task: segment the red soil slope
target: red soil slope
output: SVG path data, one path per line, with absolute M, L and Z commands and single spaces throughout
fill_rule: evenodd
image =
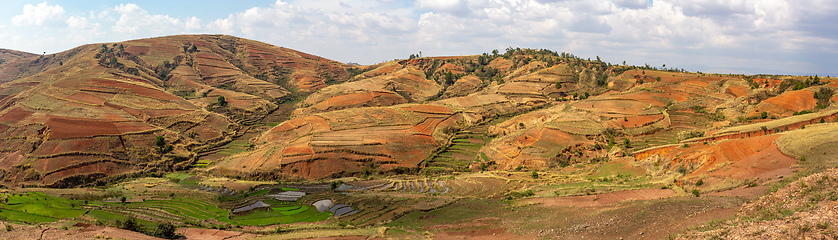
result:
M 41 56 L 4 50 L 0 52 L 0 81 L 11 81 L 0 85 L 0 175 L 4 176 L 5 184 L 18 184 L 62 187 L 108 180 L 111 176 L 142 172 L 167 171 L 188 166 L 197 158 L 196 153 L 226 142 L 243 130 L 238 123 L 258 119 L 276 108 L 275 102 L 283 101 L 288 93 L 285 88 L 292 87 L 302 91 L 312 91 L 324 87 L 324 78 L 339 82 L 348 78 L 343 64 L 311 55 L 250 40 L 218 35 L 194 35 L 144 39 L 103 45 L 87 45 L 50 56 Z M 173 150 L 167 151 L 155 144 L 157 137 L 163 137 L 165 146 L 170 145 Z M 32 76 L 5 74 L 23 70 Z M 292 79 L 306 79 L 307 83 L 321 82 L 313 85 L 298 83 Z M 227 98 L 226 105 L 218 105 L 218 96 Z

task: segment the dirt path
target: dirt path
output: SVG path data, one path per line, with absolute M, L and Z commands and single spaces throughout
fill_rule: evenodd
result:
M 631 200 L 649 200 L 665 198 L 674 195 L 673 191 L 669 189 L 641 189 L 637 190 L 622 191 L 593 195 L 579 196 L 552 198 L 537 198 L 524 201 L 524 203 L 540 203 L 547 206 L 587 207 L 605 206 L 624 201 Z

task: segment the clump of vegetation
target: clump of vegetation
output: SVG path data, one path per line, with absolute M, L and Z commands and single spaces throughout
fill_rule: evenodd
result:
M 138 232 L 143 232 L 143 227 L 140 223 L 139 220 L 133 217 L 130 216 L 121 221 L 120 220 L 116 220 L 115 224 L 117 228 Z
M 697 189 L 693 189 L 692 192 L 692 194 L 696 197 L 700 197 L 700 191 Z
M 678 167 L 677 172 L 681 173 L 682 175 L 686 175 L 687 171 L 686 167 L 682 165 L 683 166 L 679 166 L 679 169 Z
M 525 190 L 527 191 L 513 192 L 512 192 L 508 195 L 507 200 L 517 199 L 527 197 L 533 196 L 535 195 L 533 191 L 531 190 Z
M 168 222 L 163 222 L 158 224 L 154 231 L 150 232 L 150 234 L 149 235 L 161 238 L 168 239 L 176 239 L 181 237 L 180 235 L 176 233 L 176 226 Z
M 227 101 L 225 97 L 223 96 L 218 96 L 217 99 L 217 104 L 221 106 L 225 106 L 227 105 Z
M 168 144 L 166 144 L 165 139 L 163 136 L 157 136 L 156 141 L 155 139 L 155 144 L 158 148 L 158 150 L 162 153 L 168 153 L 172 151 L 173 151 L 173 146 Z

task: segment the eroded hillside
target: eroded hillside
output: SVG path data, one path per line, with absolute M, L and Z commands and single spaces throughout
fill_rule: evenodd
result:
M 0 166 L 5 183 L 60 187 L 102 182 L 132 174 L 168 171 L 187 168 L 197 159 L 197 153 L 225 144 L 243 133 L 248 124 L 258 120 L 275 110 L 278 105 L 301 95 L 325 87 L 325 82 L 343 82 L 349 77 L 343 64 L 307 54 L 254 41 L 221 35 L 201 35 L 197 36 L 175 36 L 114 43 L 86 45 L 60 53 L 44 56 L 3 50 L 0 92 Z
M 786 157 L 774 142 L 780 135 L 766 136 L 824 120 L 834 122 L 832 80 L 812 77 L 718 75 L 617 65 L 599 61 L 584 60 L 569 54 L 543 50 L 509 49 L 505 54 L 487 54 L 470 56 L 408 59 L 355 68 L 350 82 L 326 87 L 300 102 L 291 119 L 251 140 L 254 150 L 223 159 L 211 170 L 228 175 L 243 173 L 265 177 L 299 177 L 311 179 L 373 173 L 402 172 L 446 173 L 488 170 L 548 169 L 613 160 L 628 157 L 638 166 L 643 166 L 661 182 L 692 183 L 700 179 L 714 183 L 702 186 L 708 190 L 729 188 L 750 180 L 788 175 L 799 156 Z M 767 155 L 775 158 L 773 165 L 749 169 Z M 759 130 L 765 121 L 768 130 Z M 769 122 L 786 116 L 788 120 Z

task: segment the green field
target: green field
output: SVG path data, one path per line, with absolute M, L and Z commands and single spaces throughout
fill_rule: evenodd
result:
M 12 221 L 31 223 L 49 222 L 64 218 L 72 218 L 80 216 L 87 211 L 80 207 L 84 202 L 54 197 L 38 192 L 29 192 L 21 194 L 3 194 L 4 203 L 0 203 L 0 217 Z

